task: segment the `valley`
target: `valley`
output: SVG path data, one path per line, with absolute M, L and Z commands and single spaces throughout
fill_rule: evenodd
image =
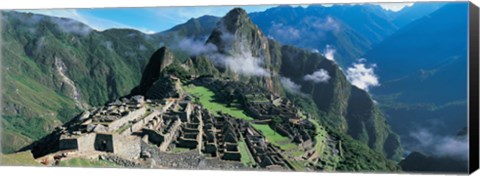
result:
M 463 34 L 463 12 L 446 20 L 452 12 L 462 12 L 465 4 L 416 4 L 398 12 L 388 11 L 377 5 L 336 5 L 329 7 L 318 5 L 303 7 L 278 6 L 262 12 L 247 13 L 243 8 L 232 8 L 223 18 L 207 15 L 191 19 L 168 30 L 147 35 L 134 29 L 110 29 L 99 31 L 75 20 L 14 11 L 2 11 L 2 73 L 3 87 L 2 142 L 1 165 L 33 165 L 75 167 L 116 167 L 202 169 L 317 171 L 359 171 L 388 172 L 415 171 L 415 161 L 450 163 L 452 158 L 436 158 L 415 136 L 418 129 L 424 130 L 427 125 L 438 140 L 453 135 L 466 124 L 458 118 L 466 116 L 464 87 L 467 81 L 463 78 L 466 59 Z M 434 32 L 428 31 L 426 26 L 442 26 L 451 26 Z M 461 161 L 455 160 L 453 166 L 462 165 Z M 421 42 L 410 42 L 421 37 Z M 447 81 L 453 86 L 443 86 Z

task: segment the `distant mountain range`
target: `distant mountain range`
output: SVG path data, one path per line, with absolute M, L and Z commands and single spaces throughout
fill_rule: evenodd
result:
M 369 62 L 377 64 L 376 72 L 380 77 L 381 86 L 372 88 L 371 92 L 384 108 L 395 131 L 399 132 L 407 143 L 413 142 L 408 134 L 420 128 L 428 128 L 437 134 L 452 134 L 467 124 L 467 67 L 468 15 L 467 11 L 468 5 L 464 3 L 452 3 L 445 6 L 431 14 L 411 23 L 377 45 L 375 49 L 370 51 L 364 56 Z
M 301 7 L 282 6 L 269 9 L 264 12 L 257 12 L 249 14 L 252 19 L 267 35 L 284 44 L 289 44 L 304 48 L 315 50 L 324 53 L 330 50 L 335 50 L 333 55 L 336 61 L 344 68 L 345 68 L 354 62 L 377 44 L 407 24 L 434 11 L 443 5 L 443 3 L 415 3 L 413 6 L 405 8 L 398 12 L 393 12 L 376 5 L 363 4 L 359 5 L 334 5 L 330 7 L 326 7 L 321 5 L 312 5 L 305 8 Z
M 416 143 L 409 135 L 417 129 L 426 127 L 438 134 L 449 134 L 466 125 L 466 107 L 466 80 L 466 76 L 467 13 L 467 3 L 417 3 L 398 12 L 389 11 L 375 5 L 335 5 L 331 7 L 317 6 L 301 7 L 279 6 L 265 11 L 248 14 L 243 12 L 233 13 L 222 18 L 210 16 L 193 18 L 166 31 L 150 35 L 129 29 L 112 29 L 100 32 L 73 20 L 26 13 L 2 11 L 3 59 L 4 85 L 3 94 L 2 139 L 12 142 L 2 144 L 2 151 L 8 153 L 13 152 L 44 136 L 58 126 L 91 106 L 96 106 L 132 93 L 146 93 L 151 83 L 144 84 L 142 74 L 152 69 L 147 66 L 148 58 L 160 47 L 167 46 L 168 50 L 158 54 L 163 63 L 166 52 L 173 58 L 167 62 L 171 73 L 189 67 L 188 74 L 205 74 L 227 77 L 267 89 L 273 93 L 286 96 L 313 114 L 320 116 L 319 121 L 340 133 L 348 135 L 391 159 L 400 160 L 402 151 L 399 138 L 393 131 L 399 133 L 407 148 Z M 380 86 L 372 88 L 368 92 L 350 84 L 345 71 L 360 58 L 365 58 L 367 64 L 376 64 L 374 70 L 380 81 Z M 254 56 L 241 60 L 219 61 L 215 56 L 227 55 Z M 227 33 L 234 33 L 235 40 L 229 41 Z M 150 78 L 159 78 L 153 74 Z
M 217 22 L 206 41 L 200 44 L 194 43 L 209 29 L 197 22 L 213 22 L 205 18 L 194 19 L 167 32 L 150 35 L 146 35 L 130 29 L 115 29 L 99 32 L 73 20 L 13 12 L 3 12 L 5 28 L 2 35 L 8 46 L 4 58 L 8 58 L 6 64 L 6 87 L 4 96 L 7 101 L 3 121 L 6 133 L 1 134 L 13 143 L 2 143 L 5 152 L 11 151 L 43 136 L 59 124 L 73 117 L 83 109 L 104 103 L 129 94 L 128 89 L 132 90 L 131 94 L 152 95 L 163 83 L 162 75 L 174 75 L 182 79 L 189 75 L 210 76 L 244 82 L 252 86 L 258 86 L 276 95 L 287 96 L 287 94 L 312 95 L 304 98 L 295 100 L 301 107 L 305 105 L 309 114 L 343 142 L 341 147 L 345 154 L 338 162 L 339 170 L 397 170 L 397 166 L 385 158 L 399 160 L 402 150 L 398 136 L 392 132 L 368 93 L 351 85 L 337 64 L 317 53 L 290 46 L 283 46 L 273 40 L 267 38 L 263 33 L 251 20 L 244 10 L 235 8 Z M 296 92 L 292 91 L 288 84 L 283 83 L 281 79 L 287 79 L 305 87 Z M 316 76 L 306 80 L 307 75 L 313 75 L 320 70 L 324 73 L 323 79 Z M 164 47 L 154 53 L 152 48 L 165 44 L 173 50 Z M 144 54 L 155 53 L 147 65 Z M 304 101 L 313 101 L 316 105 L 311 109 L 312 104 L 308 105 Z M 193 31 L 184 31 L 192 25 L 196 26 Z M 185 40 L 189 42 L 177 44 Z
M 203 53 L 199 53 L 187 60 L 177 59 L 167 50 L 162 50 L 152 57 L 155 61 L 155 66 L 147 66 L 142 82 L 131 94 L 148 94 L 150 88 L 161 77 L 161 73 L 170 67 L 181 75 L 189 72 L 226 77 L 247 83 L 253 86 L 260 86 L 276 94 L 292 93 L 310 95 L 316 106 L 321 113 L 319 120 L 331 128 L 348 134 L 354 138 L 367 144 L 376 151 L 384 153 L 389 158 L 399 159 L 401 152 L 400 143 L 397 135 L 391 132 L 382 115 L 366 92 L 353 86 L 349 83 L 337 64 L 316 53 L 290 46 L 283 46 L 273 40 L 267 39 L 260 30 L 242 9 L 234 9 L 219 21 L 204 45 L 200 46 L 204 48 Z M 328 81 L 315 81 L 304 79 L 306 75 L 312 74 L 319 70 L 323 70 L 329 77 Z M 301 88 L 297 92 L 293 92 L 283 80 L 287 79 Z M 203 63 L 203 68 L 193 63 Z M 209 51 L 214 45 L 213 50 Z

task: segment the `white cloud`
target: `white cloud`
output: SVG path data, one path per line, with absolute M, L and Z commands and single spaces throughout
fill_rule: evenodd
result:
M 183 38 L 183 39 L 176 40 L 178 41 L 180 41 L 172 46 L 172 47 L 186 52 L 190 55 L 208 54 L 210 53 L 217 52 L 217 47 L 214 45 L 210 43 L 205 44 L 205 42 L 188 38 Z
M 175 44 L 173 44 L 173 48 L 179 49 L 186 52 L 192 56 L 197 55 L 205 55 L 217 66 L 221 67 L 226 68 L 231 71 L 242 75 L 255 76 L 270 76 L 269 72 L 264 68 L 262 66 L 262 58 L 254 57 L 247 43 L 246 43 L 240 39 L 235 40 L 235 36 L 229 32 L 222 24 L 218 29 L 221 33 L 221 38 L 223 46 L 225 46 L 225 53 L 220 53 L 217 47 L 212 43 L 205 43 L 204 41 L 189 39 L 175 39 L 178 37 L 174 37 L 174 41 L 179 41 Z M 232 48 L 235 43 L 235 49 Z
M 334 55 L 336 51 L 336 50 L 333 46 L 329 45 L 326 45 L 326 46 L 322 54 L 323 54 L 323 56 L 329 60 L 334 61 L 335 61 L 334 56 Z
M 377 75 L 376 76 L 373 69 L 377 66 L 374 64 L 368 66 L 365 64 L 366 60 L 364 59 L 359 59 L 357 63 L 355 63 L 350 67 L 347 70 L 347 71 L 346 75 L 348 80 L 355 86 L 356 86 L 361 89 L 368 91 L 370 87 L 380 86 Z
M 65 33 L 71 33 L 83 36 L 85 36 L 89 34 L 94 30 L 86 25 L 85 25 L 73 20 L 67 20 L 53 19 L 53 20 L 58 26 L 61 31 Z
M 396 12 L 401 10 L 406 7 L 411 6 L 415 3 L 407 2 L 386 2 L 384 3 L 376 3 L 376 4 L 381 6 L 383 8 L 387 10 L 393 11 Z
M 269 30 L 270 35 L 272 35 L 271 39 L 272 38 L 276 37 L 275 38 L 281 41 L 290 41 L 298 39 L 302 38 L 301 37 L 301 31 L 294 27 L 282 24 L 283 23 L 273 23 L 270 29 Z
M 141 44 L 140 44 L 138 48 L 140 51 L 146 51 L 147 49 L 145 45 Z
M 108 29 L 115 28 L 122 28 L 135 29 L 143 32 L 149 34 L 154 33 L 154 31 L 141 27 L 134 27 L 127 25 L 114 21 L 102 18 L 97 17 L 90 15 L 84 14 L 75 9 L 56 9 L 54 10 L 18 10 L 21 12 L 27 12 L 44 15 L 56 17 L 60 17 L 72 19 L 80 22 L 83 23 L 96 30 L 101 31 Z
M 427 154 L 442 157 L 446 156 L 464 160 L 468 160 L 468 148 L 469 150 L 468 140 L 467 136 L 442 136 L 436 135 L 429 131 L 425 129 L 420 129 L 420 130 L 410 133 L 410 136 L 417 141 L 411 148 L 414 150 L 418 150 Z
M 305 75 L 303 79 L 307 81 L 311 81 L 315 83 L 326 82 L 330 79 L 330 77 L 327 70 L 322 69 L 320 69 L 311 74 Z
M 240 38 L 235 38 L 236 36 L 228 31 L 224 25 L 221 22 L 218 29 L 221 34 L 221 43 L 224 47 L 222 53 L 216 52 L 209 54 L 209 58 L 218 66 L 225 67 L 236 73 L 251 76 L 270 76 L 270 74 L 262 65 L 262 59 L 253 55 L 249 46 L 248 41 Z M 213 44 L 209 43 L 203 46 L 205 47 Z
M 338 32 L 340 28 L 340 23 L 338 22 L 333 18 L 329 16 L 325 17 L 327 18 L 310 17 L 305 19 L 307 24 L 311 24 L 316 30 L 323 31 L 331 31 Z
M 263 68 L 259 65 L 261 65 L 261 61 L 259 58 L 253 57 L 251 51 L 247 50 L 246 50 L 239 53 L 235 53 L 229 56 L 226 56 L 224 59 L 226 66 L 236 73 L 238 73 L 251 76 L 268 76 L 268 72 Z
M 113 51 L 113 42 L 111 41 L 106 41 L 102 42 L 102 45 L 106 47 L 108 50 Z
M 303 95 L 303 93 L 301 91 L 301 85 L 299 85 L 294 82 L 290 79 L 285 77 L 280 77 L 280 82 L 283 87 L 288 91 L 292 93 Z
M 226 68 L 231 71 L 242 75 L 253 76 L 270 76 L 269 72 L 262 67 L 262 60 L 258 58 L 253 56 L 251 51 L 247 49 L 242 49 L 241 51 L 234 53 L 225 54 L 221 54 L 217 52 L 210 53 L 206 53 L 209 59 L 217 66 L 221 67 Z

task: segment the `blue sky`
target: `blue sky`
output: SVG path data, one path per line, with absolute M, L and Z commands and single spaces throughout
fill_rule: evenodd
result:
M 174 26 L 185 22 L 192 17 L 196 18 L 204 15 L 223 16 L 231 9 L 239 6 L 207 6 L 205 7 L 166 7 L 144 8 L 107 8 L 85 9 L 72 9 L 38 10 L 28 10 L 28 12 L 43 14 L 51 16 L 64 17 L 77 20 L 86 24 L 97 30 L 103 30 L 111 28 L 130 28 L 139 30 L 146 33 L 152 33 L 166 30 Z M 413 3 L 383 3 L 380 4 L 383 8 L 396 11 Z M 240 6 L 245 9 L 248 13 L 262 11 L 275 6 Z

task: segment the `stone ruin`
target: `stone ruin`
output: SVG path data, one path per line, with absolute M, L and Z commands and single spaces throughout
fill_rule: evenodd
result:
M 255 120 L 248 122 L 220 112 L 214 114 L 201 106 L 192 102 L 192 98 L 183 94 L 179 96 L 153 100 L 147 100 L 142 96 L 135 96 L 114 101 L 103 107 L 84 112 L 73 122 L 58 129 L 58 147 L 57 152 L 70 153 L 80 156 L 97 155 L 106 155 L 125 159 L 126 163 L 136 162 L 148 158 L 157 158 L 156 162 L 165 165 L 171 165 L 163 161 L 173 161 L 175 155 L 184 156 L 181 152 L 186 152 L 185 157 L 195 157 L 199 161 L 191 163 L 216 163 L 237 168 L 242 165 L 242 157 L 249 157 L 252 162 L 247 164 L 251 168 L 278 169 L 294 170 L 290 162 L 291 158 L 285 158 L 284 151 L 268 142 L 261 132 L 254 128 L 250 123 L 258 123 L 267 124 L 281 135 L 287 137 L 294 143 L 305 150 L 305 154 L 300 159 L 311 161 L 308 166 L 314 167 L 318 166 L 310 163 L 324 162 L 317 157 L 314 147 L 317 142 L 314 138 L 316 128 L 306 119 L 300 118 L 296 107 L 287 100 L 241 84 L 231 84 L 227 81 L 218 82 L 214 79 L 203 80 L 218 89 L 224 89 L 223 96 L 229 96 L 229 98 L 238 98 L 253 116 Z M 338 154 L 337 145 L 333 142 L 328 143 L 327 147 Z M 147 154 L 142 150 L 146 144 L 149 148 L 155 150 L 156 155 L 152 157 L 152 151 Z M 274 123 L 273 117 L 279 117 L 282 121 Z M 190 166 L 183 165 L 182 167 L 190 168 Z
M 125 98 L 110 103 L 103 107 L 82 113 L 81 115 L 67 126 L 58 129 L 58 146 L 57 151 L 62 152 L 75 153 L 78 155 L 88 155 L 100 153 L 111 153 L 124 158 L 134 160 L 139 158 L 141 138 L 136 135 L 144 126 L 151 126 L 153 122 L 158 122 L 161 118 L 163 111 L 173 105 L 174 102 L 170 101 L 157 102 L 145 101 L 143 96 L 134 96 L 129 99 Z

